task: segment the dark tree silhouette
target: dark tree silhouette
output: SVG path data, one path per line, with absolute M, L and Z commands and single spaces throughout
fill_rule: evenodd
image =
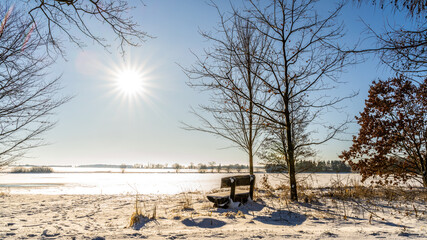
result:
M 377 40 L 377 47 L 355 51 L 368 53 L 372 52 L 378 54 L 382 62 L 384 63 L 396 72 L 403 73 L 409 76 L 410 75 L 415 79 L 420 78 L 422 82 L 427 73 L 427 1 L 411 0 L 358 0 L 358 2 L 372 3 L 375 7 L 377 5 L 382 8 L 387 7 L 391 7 L 397 12 L 408 12 L 408 21 L 411 20 L 413 24 L 408 24 L 398 27 L 388 25 L 382 33 L 374 30 L 368 26 L 368 30 Z
M 183 166 L 179 165 L 181 164 L 175 163 L 172 165 L 173 170 L 174 168 L 177 174 L 181 168 L 182 170 Z
M 376 5 L 377 5 L 381 8 L 383 8 L 387 6 L 390 6 L 399 11 L 408 11 L 408 12 L 411 16 L 415 15 L 424 14 L 427 9 L 427 2 L 422 0 L 356 0 L 361 3 L 362 2 L 370 3 L 375 6 Z
M 29 9 L 28 12 L 35 27 L 35 31 L 42 39 L 48 43 L 46 46 L 48 51 L 52 48 L 64 55 L 63 47 L 60 42 L 64 40 L 60 35 L 65 35 L 70 41 L 76 44 L 80 47 L 85 46 L 84 41 L 80 39 L 76 33 L 82 34 L 87 38 L 99 44 L 104 47 L 108 47 L 109 45 L 104 37 L 105 33 L 98 31 L 93 24 L 103 24 L 108 26 L 120 42 L 119 46 L 123 54 L 125 45 L 137 46 L 148 37 L 147 33 L 140 30 L 138 25 L 129 14 L 132 7 L 127 0 L 25 0 L 25 9 Z M 42 29 L 37 26 L 43 24 L 48 27 Z
M 106 33 L 97 31 L 96 24 L 106 24 L 119 41 L 119 46 L 123 54 L 125 45 L 137 46 L 148 36 L 145 32 L 141 31 L 136 23 L 128 14 L 131 9 L 130 1 L 120 0 L 25 0 L 23 1 L 1 1 L 0 8 L 2 19 L 0 31 L 0 167 L 9 164 L 28 149 L 42 144 L 41 134 L 53 127 L 54 123 L 50 117 L 54 109 L 66 102 L 68 98 L 55 97 L 59 87 L 58 78 L 50 81 L 46 80 L 48 75 L 47 70 L 54 61 L 57 53 L 64 56 L 64 35 L 73 43 L 80 47 L 85 46 L 84 41 L 79 39 L 79 35 L 83 35 L 87 39 L 94 41 L 104 47 L 108 47 L 107 39 L 102 36 Z
M 424 187 L 427 187 L 427 153 L 426 149 L 427 141 L 427 78 L 420 84 L 415 84 L 402 76 L 384 81 L 380 81 L 374 82 L 370 89 L 369 94 L 364 111 L 357 118 L 358 123 L 361 127 L 358 135 L 353 137 L 353 144 L 349 150 L 343 152 L 340 158 L 347 162 L 352 166 L 353 170 L 360 171 L 363 181 L 372 176 L 378 176 L 382 178 L 377 182 L 382 183 L 396 183 L 401 180 L 415 179 L 422 183 Z
M 13 10 L 0 4 L 0 16 L 5 16 L 0 29 L 0 168 L 9 164 L 25 153 L 29 149 L 43 144 L 42 134 L 53 127 L 55 123 L 51 118 L 54 110 L 68 100 L 68 98 L 58 97 L 56 93 L 59 89 L 58 78 L 49 81 L 47 75 L 47 70 L 53 62 L 51 58 L 47 58 L 43 51 L 47 44 L 37 35 L 31 34 L 32 24 L 27 14 L 22 11 L 17 10 Z
M 323 139 L 308 138 L 302 143 L 295 134 L 305 135 L 303 126 L 312 125 L 326 109 L 332 108 L 350 96 L 329 98 L 325 93 L 338 83 L 337 74 L 349 63 L 346 52 L 340 51 L 335 42 L 343 36 L 343 26 L 335 21 L 341 9 L 342 5 L 320 17 L 316 10 L 316 1 L 307 0 L 295 1 L 287 1 L 281 0 L 266 2 L 248 0 L 245 10 L 239 11 L 234 8 L 232 18 L 243 22 L 252 37 L 236 34 L 232 29 L 221 27 L 221 32 L 226 36 L 237 36 L 239 41 L 211 37 L 219 46 L 215 45 L 212 53 L 205 54 L 212 61 L 205 61 L 200 57 L 196 77 L 215 80 L 204 85 L 212 88 L 220 86 L 220 96 L 225 98 L 232 95 L 235 102 L 243 103 L 240 108 L 260 119 L 258 122 L 281 134 L 284 159 L 288 166 L 291 194 L 291 200 L 298 201 L 295 165 L 297 153 L 311 146 L 323 143 L 333 138 L 344 129 L 345 123 L 335 126 L 328 124 L 317 123 L 317 127 L 327 130 Z M 241 80 L 248 76 L 256 82 L 254 91 L 248 91 L 247 84 L 242 84 Z M 241 71 L 237 75 L 235 70 Z

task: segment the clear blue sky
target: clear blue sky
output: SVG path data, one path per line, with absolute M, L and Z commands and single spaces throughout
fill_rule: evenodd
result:
M 67 46 L 67 61 L 59 59 L 52 70 L 53 74 L 62 74 L 63 89 L 60 94 L 76 96 L 71 101 L 57 110 L 58 125 L 45 135 L 46 142 L 51 144 L 33 150 L 28 154 L 29 158 L 17 162 L 21 164 L 70 164 L 75 165 L 101 163 L 114 164 L 179 163 L 184 164 L 214 161 L 223 164 L 247 164 L 247 157 L 245 153 L 236 148 L 230 148 L 230 143 L 214 136 L 203 133 L 185 131 L 181 127 L 180 121 L 197 124 L 197 120 L 189 112 L 190 107 L 207 102 L 208 97 L 185 85 L 188 79 L 177 64 L 189 66 L 196 61 L 190 50 L 197 54 L 210 45 L 199 35 L 198 30 L 211 30 L 218 21 L 216 10 L 200 0 L 144 0 L 145 6 L 139 5 L 132 13 L 143 29 L 155 37 L 142 44 L 141 48 L 128 48 L 126 58 L 122 58 L 115 47 L 117 43 L 112 42 L 111 53 L 88 41 L 88 46 L 83 49 L 71 46 Z M 352 117 L 362 110 L 369 85 L 376 78 L 385 78 L 391 74 L 374 59 L 366 59 L 366 63 L 348 68 L 342 75 L 342 80 L 348 82 L 339 91 L 360 90 L 359 96 L 349 101 L 346 111 Z M 404 23 L 404 17 L 398 18 L 389 12 L 367 6 L 358 7 L 351 1 L 341 13 L 348 35 L 344 41 L 352 42 L 360 38 L 364 28 L 360 18 L 378 28 L 382 27 L 386 20 Z M 131 99 L 125 97 L 112 85 L 114 68 L 124 63 L 143 68 L 146 92 L 139 97 Z M 318 159 L 337 159 L 337 155 L 349 146 L 351 142 L 332 142 L 318 148 Z M 96 27 L 109 39 L 114 39 L 105 26 L 100 25 Z M 333 122 L 338 118 L 332 112 L 323 120 Z M 229 1 L 217 1 L 224 9 L 228 8 Z M 321 11 L 328 10 L 332 1 L 322 1 L 326 3 Z M 352 133 L 356 133 L 357 127 L 351 126 Z

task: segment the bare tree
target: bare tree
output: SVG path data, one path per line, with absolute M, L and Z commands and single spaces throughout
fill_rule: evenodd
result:
M 383 32 L 381 33 L 373 29 L 368 25 L 367 26 L 371 36 L 374 36 L 377 40 L 377 46 L 372 48 L 360 49 L 353 52 L 362 53 L 377 53 L 383 63 L 390 67 L 393 71 L 417 78 L 422 82 L 427 74 L 427 2 L 414 0 L 373 0 L 368 2 L 374 5 L 378 5 L 382 8 L 387 7 L 393 8 L 395 12 L 408 12 L 407 21 L 413 23 L 400 26 L 399 27 L 387 25 Z M 362 0 L 358 0 L 358 2 L 366 2 Z
M 46 42 L 38 36 L 31 33 L 32 26 L 31 21 L 25 13 L 0 5 L 0 15 L 5 16 L 0 29 L 0 149 L 0 167 L 6 166 L 21 156 L 29 149 L 43 144 L 41 136 L 42 134 L 53 127 L 55 123 L 51 118 L 54 110 L 69 99 L 62 97 L 57 97 L 56 94 L 59 89 L 58 78 L 51 80 L 47 80 L 48 73 L 46 69 L 50 67 L 53 62 L 51 58 L 47 58 L 42 49 L 46 46 Z
M 222 165 L 220 164 L 218 164 L 216 168 L 217 172 L 220 173 L 222 168 Z
M 127 0 L 87 0 L 83 1 L 79 0 L 26 0 L 22 5 L 17 6 L 27 9 L 32 22 L 36 33 L 47 43 L 46 47 L 48 51 L 52 47 L 63 55 L 64 53 L 61 43 L 62 39 L 61 35 L 67 36 L 68 40 L 81 47 L 85 45 L 83 40 L 80 39 L 76 33 L 81 33 L 87 38 L 99 44 L 104 47 L 108 47 L 107 39 L 103 37 L 104 33 L 97 31 L 93 23 L 107 25 L 120 42 L 119 46 L 123 54 L 125 45 L 137 46 L 148 37 L 147 33 L 140 30 L 138 25 L 129 14 L 132 7 Z M 47 28 L 38 28 L 42 24 L 46 24 Z
M 120 165 L 121 173 L 124 173 L 127 167 L 127 165 L 123 163 L 123 164 Z
M 81 34 L 104 47 L 108 47 L 107 40 L 102 37 L 103 33 L 96 33 L 93 23 L 107 24 L 120 42 L 120 48 L 123 54 L 125 45 L 136 46 L 148 36 L 145 32 L 141 31 L 135 21 L 128 14 L 131 8 L 127 1 L 121 0 L 90 0 L 86 1 L 70 0 L 28 0 L 19 2 L 1 1 L 0 8 L 3 17 L 0 30 L 0 167 L 7 165 L 24 154 L 25 150 L 42 144 L 41 134 L 53 127 L 54 123 L 50 118 L 54 109 L 66 102 L 69 98 L 56 98 L 55 94 L 59 88 L 58 78 L 50 81 L 46 80 L 48 74 L 47 70 L 56 58 L 52 51 L 64 55 L 61 35 L 67 36 L 68 40 L 80 47 L 84 46 L 84 42 L 77 36 Z
M 198 172 L 201 173 L 205 173 L 207 169 L 207 166 L 204 164 L 198 164 Z
M 263 37 L 272 41 L 267 54 L 256 53 L 255 58 L 263 67 L 263 71 L 269 74 L 258 75 L 253 72 L 262 82 L 263 90 L 269 94 L 268 102 L 253 100 L 254 105 L 260 110 L 260 115 L 273 126 L 284 131 L 286 159 L 289 175 L 291 200 L 298 201 L 295 165 L 297 150 L 312 145 L 321 144 L 336 137 L 344 128 L 347 121 L 337 125 L 319 122 L 319 116 L 328 110 L 334 108 L 344 100 L 353 96 L 333 97 L 328 97 L 327 92 L 334 88 L 338 82 L 338 75 L 344 66 L 351 63 L 346 52 L 338 50 L 344 46 L 338 46 L 337 42 L 343 35 L 343 26 L 335 21 L 343 5 L 339 4 L 336 8 L 322 16 L 316 12 L 316 1 L 312 0 L 291 1 L 279 0 L 271 1 L 267 4 L 258 1 L 250 0 L 244 16 L 237 13 L 243 20 L 249 17 L 252 24 Z M 299 127 L 306 124 L 322 128 L 326 133 L 324 137 L 320 139 L 311 138 L 304 142 L 296 141 L 295 131 Z M 249 99 L 248 95 L 237 86 L 232 86 L 242 98 Z
M 253 56 L 266 53 L 268 46 L 266 39 L 257 32 L 251 22 L 236 15 L 226 16 L 216 7 L 220 17 L 220 23 L 215 35 L 202 31 L 202 36 L 213 43 L 213 47 L 205 51 L 205 56 L 197 58 L 196 64 L 190 69 L 185 70 L 191 81 L 189 85 L 195 88 L 212 92 L 211 104 L 207 106 L 200 106 L 199 111 L 192 111 L 201 121 L 202 125 L 197 127 L 186 125 L 187 129 L 201 131 L 217 135 L 232 142 L 248 154 L 250 174 L 253 174 L 254 158 L 262 141 L 260 141 L 263 118 L 258 117 L 257 110 L 253 104 L 255 97 L 260 101 L 266 97 L 265 93 L 260 90 L 261 85 L 257 75 L 261 75 L 261 66 Z M 247 99 L 240 96 L 236 90 L 236 86 L 247 95 Z
M 180 164 L 176 163 L 175 162 L 172 166 L 173 170 L 174 168 L 177 174 L 181 168 L 182 170 L 182 166 Z
M 214 161 L 208 163 L 212 173 L 214 172 L 214 167 L 215 169 L 216 162 L 212 162 Z
M 289 151 L 287 140 L 286 129 L 276 124 L 277 125 L 269 126 L 267 132 L 267 136 L 264 141 L 259 152 L 259 156 L 265 165 L 268 165 L 287 172 L 289 168 L 288 149 Z M 301 119 L 305 119 L 308 117 L 303 113 L 299 113 L 296 109 L 292 111 L 292 122 L 300 122 L 292 128 L 293 144 L 295 146 L 300 146 L 295 148 L 294 154 L 295 164 L 296 166 L 300 162 L 305 161 L 309 158 L 312 158 L 316 156 L 316 152 L 309 145 L 305 146 L 304 144 L 310 141 L 310 132 L 307 132 L 308 122 L 301 122 Z M 300 168 L 298 172 L 303 172 L 310 169 L 305 168 Z
M 237 172 L 240 173 L 242 170 L 244 166 L 239 164 L 235 164 L 234 166 Z

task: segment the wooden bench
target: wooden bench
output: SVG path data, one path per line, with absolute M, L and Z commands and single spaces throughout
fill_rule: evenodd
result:
M 248 198 L 253 199 L 254 186 L 255 182 L 255 175 L 241 175 L 237 176 L 226 177 L 221 179 L 221 188 L 231 188 L 229 196 L 227 193 L 220 193 L 212 194 L 207 196 L 208 200 L 214 203 L 214 207 L 228 208 L 231 202 L 239 202 L 243 203 L 247 202 Z M 248 185 L 250 186 L 249 191 L 243 191 L 235 188 L 241 186 L 246 186 Z

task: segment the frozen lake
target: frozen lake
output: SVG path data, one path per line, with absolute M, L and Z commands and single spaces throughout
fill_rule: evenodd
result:
M 131 169 L 126 169 L 126 173 L 121 173 L 119 169 L 98 168 L 94 169 L 74 168 L 54 168 L 55 173 L 43 174 L 20 174 L 0 173 L 0 192 L 5 192 L 13 194 L 125 194 L 138 192 L 140 194 L 173 194 L 190 191 L 199 191 L 206 192 L 219 187 L 220 182 L 220 178 L 240 174 L 236 173 L 177 173 L 164 171 L 154 170 L 141 172 Z M 354 180 L 359 182 L 361 177 L 357 174 L 331 174 L 325 173 L 307 174 L 298 174 L 299 179 L 305 180 L 311 185 L 318 187 L 330 186 L 331 182 L 335 181 L 339 179 L 344 183 Z M 266 174 L 273 185 L 286 180 L 283 176 L 278 177 L 278 174 Z M 258 183 L 265 174 L 256 174 Z

